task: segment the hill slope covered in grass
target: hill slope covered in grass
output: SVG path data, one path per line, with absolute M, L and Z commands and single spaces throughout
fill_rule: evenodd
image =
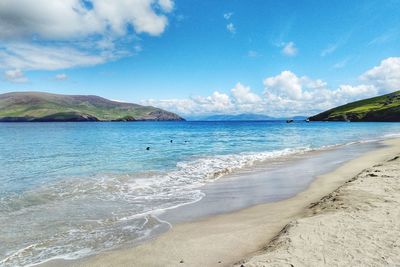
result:
M 98 96 L 86 95 L 64 95 L 36 92 L 16 92 L 12 93 L 0 94 L 0 121 L 6 122 L 29 121 L 148 121 L 178 121 L 184 119 L 173 113 L 157 108 L 149 106 L 143 106 L 136 104 L 118 102 L 109 100 Z
M 400 122 L 400 90 L 392 93 L 372 98 L 361 100 L 331 109 L 309 118 L 312 121 L 359 121 L 382 122 Z

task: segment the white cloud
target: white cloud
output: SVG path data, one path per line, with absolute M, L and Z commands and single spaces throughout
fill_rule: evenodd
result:
M 228 20 L 232 17 L 234 13 L 232 12 L 227 12 L 229 13 L 224 13 L 223 15 L 224 19 Z
M 174 6 L 174 2 L 171 0 L 159 0 L 159 4 L 164 11 L 167 12 L 171 12 L 173 10 Z
M 188 99 L 165 99 L 161 100 L 151 99 L 141 101 L 140 104 L 148 106 L 153 106 L 178 113 L 179 114 L 189 115 L 190 114 L 204 114 L 208 112 L 203 108 L 200 108 L 196 103 L 194 99 L 190 98 Z
M 297 54 L 298 50 L 295 45 L 294 42 L 290 42 L 283 45 L 282 53 L 287 56 L 295 56 Z
M 160 0 L 156 2 L 153 0 L 122 0 L 118 1 L 106 0 L 89 0 L 85 2 L 92 4 L 90 8 L 85 5 L 83 1 L 77 0 L 65 0 L 61 1 L 45 0 L 2 0 L 0 7 L 0 37 L 32 36 L 36 34 L 47 39 L 51 39 L 68 38 L 91 34 L 103 34 L 109 30 L 113 34 L 125 34 L 128 29 L 127 25 L 131 25 L 137 33 L 147 33 L 151 35 L 158 35 L 162 33 L 167 25 L 167 19 L 163 13 L 155 10 L 158 5 L 166 14 L 171 11 L 173 7 L 173 1 L 169 0 Z
M 61 1 L 45 0 L 2 0 L 0 6 L 0 66 L 4 68 L 17 67 L 23 69 L 57 69 L 98 64 L 124 56 L 128 56 L 140 52 L 136 48 L 140 46 L 137 34 L 147 34 L 153 36 L 158 36 L 164 32 L 168 24 L 167 16 L 174 8 L 174 0 L 122 0 L 118 1 L 106 0 L 65 0 Z M 38 51 L 44 51 L 44 62 L 41 67 L 37 59 L 42 54 Z M 67 54 L 63 56 L 62 52 L 71 51 L 71 57 Z M 22 54 L 29 57 L 23 59 Z M 22 63 L 26 59 L 27 63 Z
M 65 73 L 62 73 L 55 75 L 55 79 L 59 81 L 63 81 L 68 79 L 68 77 Z
M 303 95 L 301 81 L 295 74 L 290 71 L 283 71 L 282 73 L 276 76 L 265 79 L 263 83 L 266 89 L 277 95 L 292 99 L 298 99 L 302 98 L 302 93 Z
M 15 83 L 24 83 L 28 81 L 28 80 L 24 74 L 20 69 L 15 69 L 13 70 L 8 70 L 4 72 L 4 76 L 7 81 Z
M 158 100 L 153 100 L 153 99 L 142 101 L 141 104 L 155 106 L 169 110 L 174 111 L 180 114 L 204 114 L 221 113 L 232 112 L 234 106 L 233 105 L 231 99 L 227 94 L 221 93 L 216 91 L 211 95 L 206 97 L 200 96 L 193 97 L 189 99 L 180 99 Z
M 230 95 L 216 91 L 209 96 L 197 96 L 186 99 L 179 99 L 157 100 L 152 99 L 143 101 L 140 104 L 155 106 L 176 112 L 179 114 L 189 115 L 190 114 L 234 114 L 250 112 L 263 112 L 263 101 L 261 97 L 251 91 L 250 87 L 244 85 L 238 82 L 231 90 L 231 95 Z
M 84 35 L 90 33 L 100 32 L 102 27 L 101 22 L 92 12 L 85 9 L 80 1 L 76 0 L 55 1 L 47 0 L 38 0 L 34 1 L 24 0 L 2 0 L 0 7 L 0 37 L 3 38 L 31 36 L 35 34 L 47 38 L 60 38 L 75 37 L 79 35 Z
M 0 50 L 0 60 L 2 68 L 14 68 L 30 70 L 52 70 L 63 69 L 80 66 L 89 66 L 103 63 L 112 59 L 116 55 L 102 54 L 92 54 L 70 47 L 59 47 L 39 45 L 15 43 L 11 43 Z
M 335 52 L 338 47 L 338 45 L 336 44 L 332 44 L 334 45 L 331 45 L 327 47 L 321 51 L 321 56 L 324 57 Z
M 235 25 L 231 22 L 226 25 L 226 29 L 232 34 L 235 34 L 236 33 L 236 29 Z M 223 13 L 223 18 L 227 21 L 229 21 L 233 15 L 234 14 L 233 12 Z
M 156 4 L 151 0 L 122 0 L 118 1 L 106 0 L 92 0 L 93 6 L 93 15 L 95 19 L 100 21 L 102 26 L 102 31 L 110 27 L 113 33 L 120 35 L 127 33 L 127 25 L 132 25 L 137 33 L 146 33 L 157 36 L 163 32 L 168 23 L 167 19 L 164 15 L 156 13 L 152 5 Z M 172 1 L 160 1 L 162 10 L 167 11 L 172 9 Z
M 395 41 L 399 38 L 400 34 L 400 31 L 397 26 L 394 28 L 390 29 L 382 34 L 378 36 L 369 42 L 368 45 L 369 46 L 379 45 L 384 44 L 388 42 Z
M 366 97 L 371 97 L 377 95 L 378 92 L 376 88 L 372 85 L 365 85 L 360 85 L 355 86 L 347 85 L 340 85 L 338 89 L 338 90 L 335 91 L 335 96 L 339 98 L 340 99 L 346 99 L 346 98 L 350 100 L 354 98 L 358 98 L 359 96 Z
M 250 104 L 257 103 L 261 101 L 261 98 L 256 94 L 252 92 L 251 91 L 250 87 L 244 85 L 240 83 L 237 83 L 235 87 L 231 89 L 231 92 L 235 99 L 238 104 Z
M 210 110 L 222 111 L 228 109 L 232 104 L 230 98 L 227 94 L 216 92 L 215 91 L 212 95 L 205 98 L 201 97 L 197 97 L 196 101 L 203 104 L 204 106 Z
M 210 96 L 205 97 L 199 96 L 186 99 L 154 100 L 143 101 L 142 104 L 152 105 L 169 110 L 174 111 L 182 115 L 224 114 L 255 113 L 265 114 L 275 116 L 312 115 L 327 109 L 361 99 L 375 96 L 379 94 L 389 92 L 400 89 L 400 58 L 387 58 L 377 66 L 367 71 L 358 78 L 363 83 L 354 85 L 344 84 L 340 85 L 336 89 L 330 88 L 326 82 L 320 79 L 315 79 L 305 76 L 299 76 L 288 70 L 283 71 L 277 75 L 265 78 L 263 82 L 265 92 L 261 95 L 252 92 L 249 86 L 238 83 L 230 90 L 230 94 L 215 92 Z
M 227 29 L 231 34 L 235 34 L 236 33 L 236 29 L 233 23 L 229 23 L 229 25 L 228 23 L 226 27 Z
M 379 65 L 367 71 L 360 76 L 360 80 L 365 83 L 373 85 L 379 90 L 379 93 L 386 93 L 391 92 L 396 90 L 400 90 L 400 57 L 391 57 L 381 61 Z
M 319 79 L 314 80 L 306 76 L 300 77 L 289 71 L 285 71 L 276 76 L 268 78 L 264 80 L 265 91 L 265 95 L 272 111 L 285 114 L 312 114 L 340 105 L 353 101 L 364 98 L 375 96 L 377 92 L 376 88 L 372 85 L 359 85 L 355 86 L 347 85 L 342 85 L 335 90 L 328 88 L 327 83 Z

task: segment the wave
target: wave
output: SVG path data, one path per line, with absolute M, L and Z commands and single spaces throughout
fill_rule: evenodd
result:
M 4 249 L 0 243 L 0 254 L 7 249 L 4 259 L 0 261 L 0 265 L 9 266 L 30 265 L 57 258 L 70 259 L 75 259 L 126 244 L 138 242 L 149 237 L 155 232 L 168 229 L 170 223 L 159 220 L 157 216 L 167 210 L 199 201 L 205 196 L 200 187 L 206 184 L 215 181 L 223 176 L 269 160 L 281 159 L 295 155 L 299 155 L 312 151 L 331 149 L 344 144 L 322 146 L 318 148 L 302 147 L 272 151 L 211 156 L 177 163 L 175 169 L 165 173 L 153 172 L 126 174 L 99 174 L 89 177 L 69 178 L 51 185 L 46 185 L 38 190 L 26 192 L 20 195 L 11 195 L 0 198 L 0 224 L 9 226 L 0 231 L 0 235 L 4 235 L 12 246 Z M 31 234 L 28 240 L 23 236 L 27 231 Z M 367 141 L 345 143 L 349 145 Z M 18 240 L 26 240 L 20 244 Z
M 387 134 L 383 135 L 383 138 L 396 138 L 400 137 L 400 133 L 390 133 L 392 134 Z
M 192 190 L 197 199 L 202 197 L 202 193 L 196 190 L 205 184 L 216 180 L 223 176 L 244 168 L 253 166 L 256 162 L 263 162 L 269 159 L 275 159 L 296 154 L 304 153 L 315 149 L 304 147 L 295 149 L 287 149 L 265 152 L 231 154 L 227 155 L 219 155 L 201 158 L 190 161 L 177 162 L 175 169 L 167 173 L 153 172 L 126 174 L 99 174 L 89 177 L 69 178 L 57 183 L 50 185 L 46 184 L 41 188 L 37 190 L 27 191 L 20 195 L 11 195 L 5 196 L 0 199 L 0 212 L 14 212 L 18 210 L 33 208 L 53 202 L 68 200 L 87 199 L 92 197 L 103 200 L 121 200 L 139 203 L 141 200 L 146 201 L 152 198 L 164 199 L 172 196 L 185 198 L 187 192 Z M 327 145 L 321 149 L 327 148 Z

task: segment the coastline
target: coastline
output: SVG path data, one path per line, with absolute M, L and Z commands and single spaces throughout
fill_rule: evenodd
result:
M 384 141 L 385 147 L 365 154 L 344 164 L 333 172 L 317 177 L 306 190 L 289 199 L 272 203 L 262 204 L 234 212 L 215 216 L 202 220 L 174 225 L 172 229 L 153 240 L 136 247 L 111 251 L 76 261 L 70 261 L 58 260 L 45 263 L 41 266 L 65 265 L 70 266 L 124 266 L 128 265 L 141 266 L 229 266 L 251 255 L 265 247 L 287 224 L 296 219 L 306 216 L 308 211 L 307 207 L 311 204 L 319 201 L 365 169 L 394 157 L 400 150 L 400 139 L 391 139 Z
M 317 202 L 310 205 L 306 210 L 306 215 L 301 218 L 292 221 L 282 229 L 280 233 L 262 250 L 245 260 L 239 262 L 234 266 L 250 266 L 254 267 L 277 266 L 399 266 L 400 260 L 400 242 L 398 238 L 400 227 L 398 220 L 400 216 L 400 186 L 399 182 L 400 172 L 400 153 L 398 152 L 394 157 L 366 169 L 331 193 Z

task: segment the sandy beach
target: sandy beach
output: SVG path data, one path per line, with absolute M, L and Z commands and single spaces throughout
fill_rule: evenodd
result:
M 308 189 L 287 200 L 255 206 L 231 213 L 211 217 L 204 220 L 174 225 L 170 231 L 140 246 L 108 252 L 79 261 L 70 262 L 66 261 L 49 262 L 43 265 L 96 266 L 230 266 L 234 265 L 255 266 L 317 266 L 325 265 L 336 266 L 356 265 L 373 266 L 400 263 L 400 251 L 397 237 L 400 229 L 396 219 L 400 217 L 400 209 L 398 205 L 400 198 L 399 186 L 396 179 L 400 171 L 397 155 L 400 151 L 400 139 L 385 140 L 386 147 L 368 153 L 341 166 L 333 172 L 317 177 Z
M 400 0 L 327 1 L 285 0 L 276 1 L 94 0 L 0 0 L 0 168 L 0 267 L 164 267 L 361 266 L 400 266 Z
M 395 156 L 394 158 L 365 170 L 333 192 L 316 203 L 310 205 L 306 210 L 307 215 L 302 218 L 294 220 L 287 225 L 266 247 L 256 255 L 235 265 L 237 266 L 383 266 L 400 266 L 400 242 L 399 238 L 400 228 L 399 220 L 400 216 L 400 186 L 399 182 L 400 174 L 400 156 Z

